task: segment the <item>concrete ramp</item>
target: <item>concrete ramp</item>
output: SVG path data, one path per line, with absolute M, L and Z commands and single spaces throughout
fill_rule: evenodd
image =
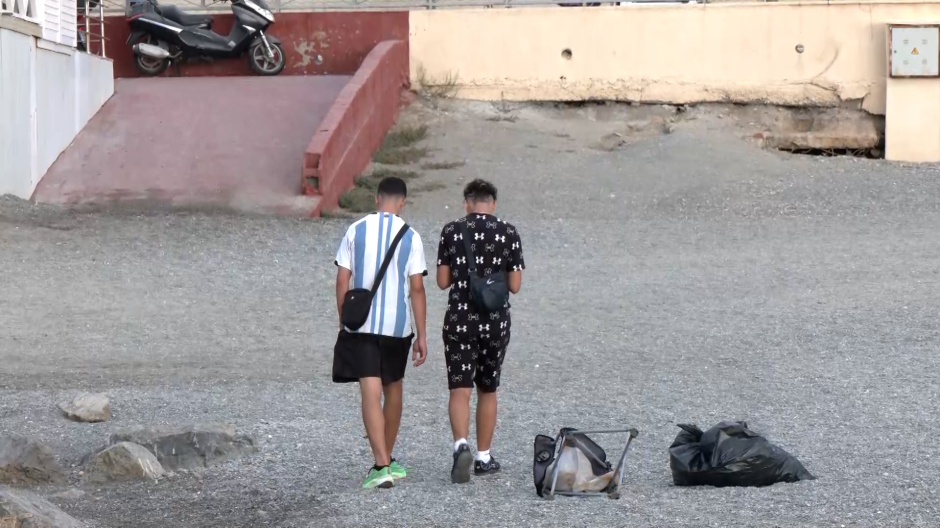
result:
M 226 77 L 117 79 L 114 96 L 103 106 L 42 178 L 33 196 L 34 201 L 66 205 L 136 203 L 155 205 L 212 207 L 282 214 L 310 215 L 317 207 L 320 196 L 303 196 L 301 176 L 306 148 L 335 99 L 349 80 L 348 76 L 285 76 L 272 78 L 252 77 Z

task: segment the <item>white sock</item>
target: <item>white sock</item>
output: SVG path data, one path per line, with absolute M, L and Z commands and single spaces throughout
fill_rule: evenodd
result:
M 491 458 L 489 449 L 484 451 L 479 451 L 476 455 L 476 460 L 480 461 L 485 464 L 485 463 L 489 463 Z
M 468 445 L 467 439 L 463 438 L 462 438 L 457 440 L 454 444 L 454 451 L 456 452 L 462 444 L 463 445 Z

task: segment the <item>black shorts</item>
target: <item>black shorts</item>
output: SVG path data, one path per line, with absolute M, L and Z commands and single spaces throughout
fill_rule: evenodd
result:
M 332 376 L 333 382 L 338 383 L 358 382 L 360 378 L 371 377 L 379 377 L 384 385 L 403 380 L 414 335 L 403 338 L 392 337 L 373 334 L 351 333 L 344 329 L 339 333 L 334 349 Z
M 500 385 L 501 369 L 510 339 L 510 333 L 507 329 L 503 335 L 477 335 L 473 336 L 459 335 L 445 333 L 443 337 L 447 369 L 448 387 L 451 390 L 458 388 L 472 388 L 475 383 L 478 390 L 482 392 L 495 392 Z

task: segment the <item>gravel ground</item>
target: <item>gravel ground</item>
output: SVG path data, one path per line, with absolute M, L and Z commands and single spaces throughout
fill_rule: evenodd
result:
M 0 199 L 0 434 L 24 433 L 49 444 L 69 467 L 105 440 L 113 428 L 134 424 L 228 421 L 259 438 L 262 451 L 254 457 L 152 483 L 88 487 L 80 500 L 51 499 L 73 515 L 99 527 L 419 526 L 934 526 L 939 513 L 940 455 L 937 292 L 940 288 L 940 170 L 871 160 L 794 156 L 759 150 L 713 115 L 682 122 L 673 134 L 644 136 L 607 152 L 589 146 L 621 125 L 624 110 L 517 108 L 503 121 L 484 105 L 456 104 L 440 109 L 415 106 L 408 117 L 430 121 L 435 161 L 467 160 L 464 167 L 427 176 L 447 188 L 418 196 L 404 215 L 423 235 L 431 265 L 440 227 L 459 213 L 459 186 L 469 178 L 484 175 L 500 186 L 500 214 L 521 228 L 528 269 L 514 311 L 513 341 L 506 364 L 495 452 L 504 466 L 503 475 L 459 487 L 449 485 L 450 448 L 443 360 L 436 330 L 432 332 L 430 361 L 407 374 L 405 418 L 397 454 L 412 471 L 405 483 L 389 491 L 356 489 L 370 461 L 354 386 L 334 386 L 329 380 L 334 323 L 333 254 L 347 219 L 312 221 L 206 213 L 66 213 L 9 199 Z M 819 480 L 760 489 L 682 489 L 671 486 L 667 448 L 683 421 L 708 427 L 723 419 L 742 419 L 799 458 Z M 639 427 L 622 500 L 537 499 L 531 481 L 532 438 L 563 426 L 610 427 Z M 55 413 L 54 403 L 75 389 L 109 392 L 115 417 L 108 424 L 71 423 Z M 435 289 L 428 298 L 431 327 L 439 328 L 446 298 Z M 597 438 L 615 452 L 620 438 Z

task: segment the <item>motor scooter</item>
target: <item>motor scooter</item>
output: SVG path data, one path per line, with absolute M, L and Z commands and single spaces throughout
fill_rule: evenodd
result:
M 265 32 L 275 20 L 266 0 L 232 0 L 231 5 L 234 21 L 232 28 L 228 35 L 222 35 L 212 31 L 212 17 L 208 15 L 188 14 L 175 5 L 160 5 L 157 0 L 139 0 L 128 4 L 127 13 L 131 32 L 126 43 L 134 50 L 136 68 L 143 74 L 149 76 L 159 75 L 172 63 L 178 65 L 182 62 L 193 59 L 211 61 L 218 58 L 235 58 L 247 55 L 249 65 L 256 74 L 270 76 L 279 74 L 285 66 L 285 55 L 279 39 Z

